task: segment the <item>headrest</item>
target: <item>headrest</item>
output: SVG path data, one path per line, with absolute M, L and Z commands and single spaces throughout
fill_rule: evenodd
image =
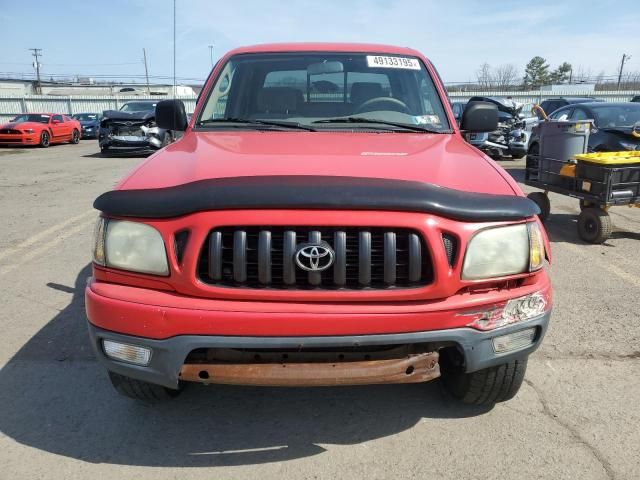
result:
M 259 112 L 264 113 L 288 113 L 297 111 L 300 104 L 303 103 L 303 96 L 300 90 L 290 87 L 267 87 L 262 89 L 258 92 L 257 99 L 257 107 Z

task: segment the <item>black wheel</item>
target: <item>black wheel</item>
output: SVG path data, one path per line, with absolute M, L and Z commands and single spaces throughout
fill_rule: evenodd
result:
M 50 136 L 48 132 L 44 130 L 41 134 L 40 139 L 40 145 L 42 148 L 46 148 L 50 146 Z
M 118 374 L 113 372 L 109 372 L 109 377 L 114 388 L 121 394 L 133 399 L 149 403 L 155 403 L 168 400 L 176 397 L 180 394 L 180 390 L 174 390 L 158 385 L 138 380 Z
M 550 213 L 550 202 L 548 197 L 545 193 L 539 192 L 531 192 L 527 197 L 536 203 L 542 212 L 538 215 L 541 221 L 544 222 L 547 220 Z
M 580 199 L 579 202 L 579 206 L 581 211 L 592 206 L 590 203 L 582 199 Z
M 457 371 L 445 371 L 442 378 L 445 386 L 450 393 L 456 398 L 467 404 L 482 406 L 490 406 L 496 403 L 509 400 L 516 395 L 522 384 L 526 372 L 527 358 L 512 361 L 504 364 L 470 373 L 465 373 Z
M 72 137 L 70 143 L 73 144 L 78 144 L 80 141 L 80 132 L 76 129 L 74 129 L 72 133 Z
M 166 131 L 168 132 L 165 132 L 161 146 L 161 148 L 162 148 L 168 145 L 173 142 L 173 136 L 171 132 L 170 131 Z
M 612 230 L 612 222 L 607 212 L 599 208 L 593 207 L 585 207 L 580 214 L 578 218 L 578 234 L 583 240 L 590 243 L 599 244 L 603 243 L 610 237 Z

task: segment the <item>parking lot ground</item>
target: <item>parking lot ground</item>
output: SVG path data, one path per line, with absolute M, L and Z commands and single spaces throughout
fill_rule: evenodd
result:
M 640 209 L 613 208 L 615 235 L 603 245 L 588 245 L 579 240 L 576 232 L 577 200 L 551 194 L 552 214 L 548 222 L 554 257 L 551 268 L 555 297 L 554 317 L 544 344 L 530 359 L 526 381 L 517 397 L 488 411 L 454 404 L 437 382 L 411 385 L 300 389 L 232 387 L 194 385 L 175 401 L 156 406 L 143 406 L 116 395 L 88 346 L 82 291 L 90 271 L 90 242 L 95 214 L 90 205 L 95 197 L 109 188 L 141 159 L 99 158 L 95 141 L 27 150 L 0 148 L 0 323 L 3 332 L 0 353 L 0 479 L 168 478 L 317 479 L 323 478 L 588 479 L 636 479 L 640 474 L 640 307 Z M 522 179 L 524 162 L 502 162 L 515 178 Z

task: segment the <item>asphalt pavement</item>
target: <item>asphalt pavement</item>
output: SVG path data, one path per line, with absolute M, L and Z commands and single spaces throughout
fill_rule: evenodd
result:
M 83 141 L 78 145 L 63 145 L 42 149 L 0 148 L 0 359 L 0 479 L 176 478 L 337 479 L 347 478 L 530 479 L 638 479 L 640 470 L 640 209 L 613 208 L 614 234 L 604 245 L 586 245 L 576 234 L 577 200 L 551 194 L 552 212 L 547 225 L 552 242 L 555 306 L 551 325 L 543 345 L 530 359 L 525 383 L 517 397 L 490 410 L 466 407 L 453 402 L 437 381 L 426 384 L 330 388 L 260 388 L 194 385 L 175 401 L 155 406 L 140 405 L 116 394 L 90 350 L 85 324 L 83 290 L 90 271 L 90 242 L 96 214 L 91 205 L 95 196 L 109 189 L 142 159 L 99 157 L 96 141 Z M 524 161 L 500 163 L 517 179 L 522 180 Z

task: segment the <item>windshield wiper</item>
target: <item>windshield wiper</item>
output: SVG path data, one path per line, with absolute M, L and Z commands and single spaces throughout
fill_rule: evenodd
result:
M 313 124 L 344 123 L 358 123 L 377 124 L 391 126 L 408 130 L 429 133 L 450 133 L 450 131 L 444 130 L 438 130 L 418 125 L 383 120 L 349 116 L 350 117 L 338 117 L 314 121 Z
M 253 119 L 231 118 L 218 118 L 212 119 L 202 120 L 197 123 L 197 126 L 203 126 L 211 124 L 222 124 L 226 123 L 231 124 L 240 124 L 237 126 L 244 126 L 248 125 L 259 126 L 265 126 L 278 127 L 290 129 L 297 129 L 309 131 L 317 131 L 313 127 L 307 126 L 297 122 L 278 121 Z

